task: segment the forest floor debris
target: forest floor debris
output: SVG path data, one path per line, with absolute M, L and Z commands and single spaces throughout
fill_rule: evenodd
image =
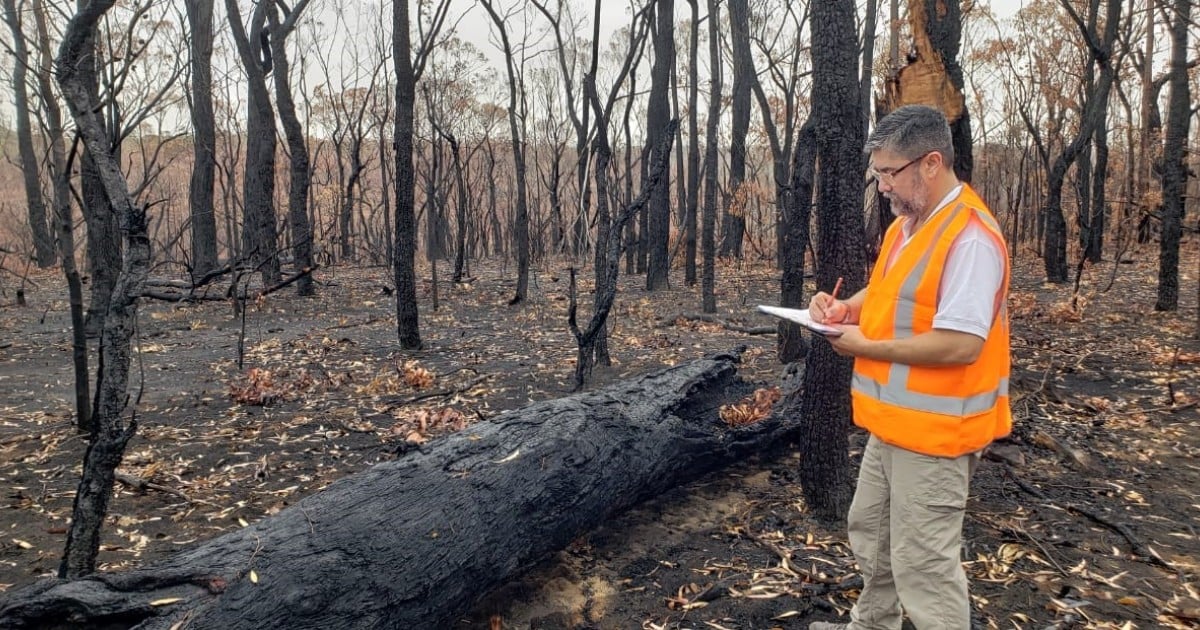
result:
M 144 303 L 131 382 L 145 384 L 138 432 L 121 467 L 100 557 L 102 570 L 124 570 L 273 513 L 340 478 L 507 409 L 569 393 L 576 347 L 566 325 L 567 286 L 553 272 L 533 275 L 528 305 L 508 307 L 512 283 L 502 268 L 477 264 L 475 282 L 444 285 L 437 312 L 422 303 L 423 351 L 407 355 L 396 352 L 392 297 L 385 294 L 388 269 L 328 267 L 318 272 L 318 298 L 299 298 L 282 291 L 249 306 L 244 370 L 237 370 L 239 322 L 228 303 Z M 1090 288 L 1107 283 L 1111 262 L 1085 272 L 1084 299 L 1072 300 L 1071 287 L 1042 284 L 1037 260 L 1018 261 L 1012 289 L 1015 433 L 984 460 L 975 479 L 964 536 L 976 623 L 983 628 L 1188 628 L 1200 623 L 1200 345 L 1192 336 L 1196 328 L 1196 245 L 1184 243 L 1181 309 L 1174 313 L 1153 312 L 1154 272 L 1148 262 L 1121 266 L 1110 292 Z M 815 619 L 844 619 L 861 586 L 842 530 L 822 528 L 805 513 L 795 470 L 799 452 L 742 463 L 647 503 L 613 520 L 481 602 L 459 628 L 802 628 Z M 71 426 L 72 383 L 65 291 L 53 273 L 26 289 L 28 305 L 0 308 L 0 490 L 0 591 L 31 582 L 56 570 L 86 441 Z M 699 302 L 698 293 L 673 276 L 674 288 L 651 296 L 640 289 L 641 278 L 623 277 L 611 321 L 610 345 L 616 365 L 597 368 L 589 387 L 747 343 L 741 374 L 761 387 L 777 386 L 784 369 L 774 361 L 774 335 L 746 334 L 774 323 L 752 308 L 778 301 L 778 275 L 764 264 L 721 264 L 717 315 L 711 320 L 686 316 Z M 852 438 L 856 462 L 863 440 Z M 1155 260 L 1149 249 L 1135 259 Z

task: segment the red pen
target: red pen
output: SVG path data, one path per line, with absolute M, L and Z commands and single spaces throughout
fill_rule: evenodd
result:
M 843 277 L 838 277 L 834 287 L 831 293 L 831 307 L 837 303 L 837 296 L 839 292 L 843 282 Z M 830 321 L 827 314 L 825 323 L 835 323 Z M 844 321 L 844 315 L 843 318 Z

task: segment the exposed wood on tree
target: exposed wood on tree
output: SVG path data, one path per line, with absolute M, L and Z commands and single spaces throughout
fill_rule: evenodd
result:
M 956 153 L 954 167 L 960 180 L 970 182 L 972 172 L 972 157 L 969 113 L 965 102 L 962 69 L 957 60 L 961 29 L 961 11 L 958 3 L 951 0 L 908 0 L 908 18 L 913 45 L 907 62 L 885 80 L 883 96 L 876 103 L 878 117 L 905 105 L 922 104 L 937 108 L 945 115 L 950 124 Z
M 189 627 L 252 628 L 340 627 L 444 627 L 495 586 L 510 579 L 615 514 L 635 504 L 772 445 L 795 426 L 791 416 L 775 416 L 733 429 L 718 418 L 718 406 L 748 394 L 751 389 L 736 378 L 737 354 L 722 354 L 622 382 L 592 393 L 536 403 L 473 426 L 394 460 L 347 478 L 272 517 L 207 542 L 157 564 L 122 574 L 97 575 L 80 581 L 45 581 L 10 594 L 0 612 L 0 624 L 10 628 L 89 627 L 104 620 L 143 630 L 166 629 L 186 620 Z

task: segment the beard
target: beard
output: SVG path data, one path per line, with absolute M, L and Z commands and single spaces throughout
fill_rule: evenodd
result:
M 912 196 L 907 198 L 891 193 L 886 193 L 885 197 L 889 200 L 891 211 L 895 216 L 911 218 L 917 217 L 924 212 L 928 204 L 928 191 L 922 182 L 913 192 Z

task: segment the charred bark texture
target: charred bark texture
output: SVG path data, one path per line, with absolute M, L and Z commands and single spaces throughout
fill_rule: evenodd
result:
M 706 128 L 704 166 L 704 191 L 701 224 L 701 247 L 702 265 L 701 278 L 702 312 L 714 314 L 717 310 L 715 292 L 716 227 L 718 196 L 718 149 L 722 86 L 721 49 L 719 42 L 719 0 L 708 0 L 709 22 L 710 91 Z
M 1187 177 L 1187 153 L 1186 148 L 1191 115 L 1190 90 L 1187 72 L 1188 26 L 1191 14 L 1191 0 L 1174 0 L 1171 28 L 1170 90 L 1163 158 L 1162 192 L 1163 196 L 1163 221 L 1160 248 L 1156 311 L 1172 311 L 1178 309 L 1179 285 L 1179 256 Z
M 803 306 L 803 286 L 806 266 L 805 257 L 809 242 L 814 184 L 816 155 L 815 129 L 811 118 L 800 128 L 796 143 L 791 175 L 790 190 L 786 198 L 788 203 L 783 207 L 784 241 L 780 249 L 782 258 L 781 293 L 781 306 L 798 308 Z M 777 348 L 780 362 L 786 364 L 802 359 L 808 350 L 801 326 L 781 320 L 778 325 L 779 329 Z
M 64 34 L 56 63 L 59 83 L 86 149 L 93 157 L 107 205 L 119 210 L 120 230 L 125 240 L 125 254 L 115 280 L 103 325 L 99 377 L 94 414 L 94 428 L 84 461 L 82 477 L 74 501 L 71 524 L 59 573 L 60 577 L 75 578 L 94 572 L 100 532 L 111 496 L 115 470 L 122 458 L 125 446 L 136 430 L 136 422 L 131 418 L 126 422 L 124 415 L 129 402 L 128 385 L 132 337 L 136 322 L 138 300 L 149 270 L 150 250 L 145 210 L 134 205 L 104 128 L 97 114 L 97 103 L 91 91 L 90 78 L 79 62 L 86 57 L 97 22 L 116 0 L 92 0 L 72 18 Z
M 749 24 L 749 10 L 747 0 L 731 0 L 728 4 L 730 16 L 730 35 L 733 60 L 732 105 L 732 129 L 730 151 L 729 198 L 726 205 L 723 221 L 722 242 L 718 255 L 742 258 L 746 220 L 747 192 L 741 189 L 746 178 L 747 148 L 746 144 L 751 112 L 751 93 L 755 70 L 750 47 Z
M 270 46 L 274 63 L 274 85 L 279 116 L 285 135 L 288 148 L 289 166 L 288 218 L 295 268 L 299 271 L 314 269 L 312 250 L 312 231 L 307 210 L 310 182 L 310 161 L 304 131 L 297 114 L 290 84 L 290 71 L 286 47 L 287 38 L 294 29 L 298 19 L 307 5 L 309 0 L 302 0 L 285 13 L 280 21 L 276 6 L 269 7 L 267 13 L 270 29 Z M 305 273 L 297 280 L 297 293 L 302 296 L 312 296 L 315 291 L 311 273 Z
M 267 76 L 272 70 L 272 61 L 265 28 L 267 3 L 258 4 L 251 15 L 249 28 L 244 27 L 237 0 L 226 0 L 225 4 L 238 53 L 247 75 L 246 156 L 243 184 L 243 253 L 251 267 L 261 270 L 263 286 L 270 286 L 279 282 L 282 277 L 278 252 L 278 237 L 274 204 L 276 149 L 275 115 L 267 85 Z
M 598 391 L 537 403 L 479 424 L 415 452 L 344 479 L 276 515 L 183 552 L 159 564 L 123 574 L 99 575 L 77 581 L 47 581 L 4 595 L 0 603 L 0 626 L 11 628 L 75 627 L 168 628 L 186 618 L 190 628 L 443 628 L 485 594 L 625 508 L 776 444 L 795 425 L 790 416 L 774 416 L 734 430 L 718 419 L 718 407 L 751 390 L 736 377 L 737 354 L 722 354 L 622 382 Z
M 817 287 L 833 287 L 839 277 L 844 278 L 846 295 L 853 295 L 865 285 L 864 235 L 861 211 L 865 162 L 861 149 L 865 142 L 857 73 L 857 37 L 854 20 L 855 6 L 854 0 L 832 0 L 813 4 L 813 112 L 819 168 L 817 215 Z M 804 421 L 799 435 L 804 456 L 800 470 L 805 500 L 819 518 L 830 522 L 843 518 L 849 506 L 849 484 L 848 433 L 851 415 L 849 390 L 852 361 L 836 355 L 828 343 L 818 340 L 808 352 L 801 397 L 794 393 L 786 397 L 787 406 L 796 408 Z
M 416 82 L 412 59 L 408 2 L 396 2 L 393 6 L 393 59 L 396 75 L 396 115 L 394 127 L 396 213 L 395 218 L 395 236 L 396 248 L 394 266 L 394 279 L 396 292 L 398 341 L 402 350 L 419 350 L 422 346 L 419 330 L 419 318 L 416 297 L 415 267 L 416 241 L 414 210 L 413 119 Z
M 670 142 L 664 147 L 669 153 L 661 154 L 657 153 L 664 148 L 657 135 L 667 125 L 672 113 L 668 92 L 670 85 L 671 69 L 675 66 L 674 0 L 657 0 L 655 9 L 656 23 L 654 38 L 654 61 L 651 74 L 652 81 L 647 110 L 648 161 L 653 165 L 659 161 L 669 164 Z M 647 228 L 645 235 L 648 259 L 646 281 L 646 289 L 650 291 L 668 288 L 669 265 L 670 197 L 669 180 L 668 176 L 654 180 L 649 203 L 646 207 Z
M 215 0 L 199 0 L 185 3 L 191 35 L 191 87 L 190 100 L 194 139 L 194 163 L 189 186 L 189 197 L 193 279 L 201 278 L 218 267 L 218 253 L 214 207 L 214 194 L 216 159 L 215 117 L 212 90 L 212 64 L 214 33 L 213 17 Z

